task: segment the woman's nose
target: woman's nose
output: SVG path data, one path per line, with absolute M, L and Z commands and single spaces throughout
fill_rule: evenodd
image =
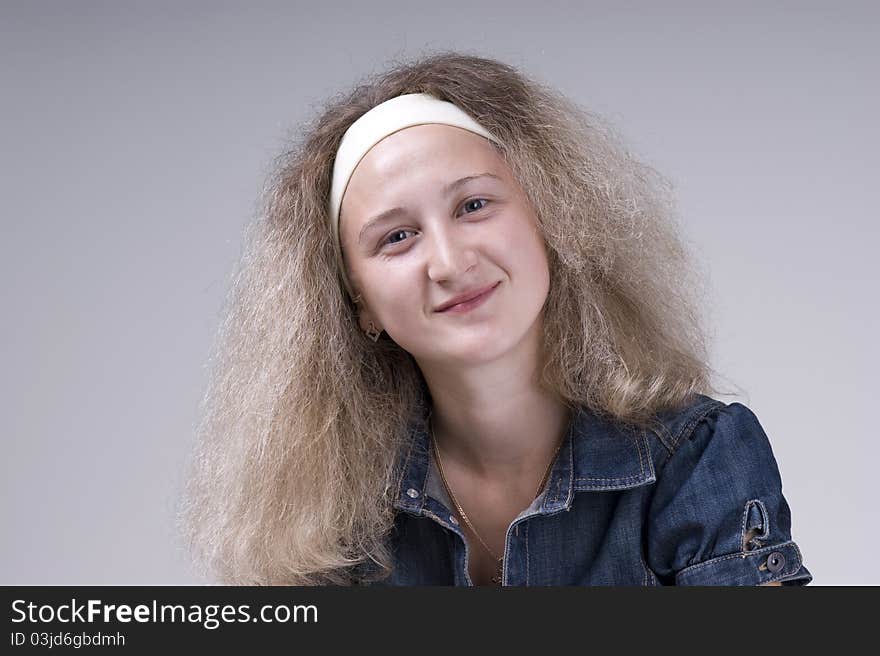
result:
M 462 234 L 458 226 L 448 228 L 441 228 L 434 230 L 430 238 L 431 245 L 428 251 L 428 276 L 435 281 L 453 279 L 462 275 L 475 263 L 475 253 Z

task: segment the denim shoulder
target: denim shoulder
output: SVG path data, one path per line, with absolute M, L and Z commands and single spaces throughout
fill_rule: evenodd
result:
M 662 427 L 655 433 L 662 444 L 657 461 L 657 479 L 648 502 L 645 533 L 646 562 L 661 582 L 667 585 L 758 585 L 778 581 L 785 585 L 807 585 L 813 578 L 804 565 L 800 550 L 791 535 L 791 510 L 783 494 L 779 468 L 766 433 L 754 413 L 741 403 L 727 404 L 698 394 L 695 402 L 682 410 L 658 416 Z

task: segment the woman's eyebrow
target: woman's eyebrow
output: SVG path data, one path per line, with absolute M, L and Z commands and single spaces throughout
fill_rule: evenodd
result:
M 484 177 L 489 177 L 501 181 L 500 177 L 490 172 L 483 172 L 485 173 L 476 174 L 464 177 L 463 177 L 448 184 L 443 188 L 444 195 L 448 195 L 454 192 L 461 186 L 472 180 L 478 179 Z
M 369 230 L 377 224 L 383 221 L 394 217 L 405 212 L 404 208 L 400 207 L 394 207 L 377 214 L 364 224 L 359 233 L 358 242 L 362 242 L 365 235 Z M 470 181 L 485 177 L 492 178 L 496 180 L 501 181 L 500 177 L 490 172 L 485 172 L 460 178 L 448 184 L 443 187 L 443 194 L 447 196 L 454 192 L 459 188 Z

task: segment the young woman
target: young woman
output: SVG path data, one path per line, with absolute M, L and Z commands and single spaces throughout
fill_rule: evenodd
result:
M 675 228 L 673 205 L 662 177 L 633 159 L 600 119 L 501 62 L 457 53 L 441 53 L 397 66 L 328 105 L 278 167 L 233 285 L 216 353 L 182 518 L 189 543 L 208 574 L 223 583 L 258 584 L 525 585 L 719 585 L 806 584 L 812 579 L 790 534 L 790 513 L 769 441 L 748 407 L 713 400 L 706 343 L 695 301 L 700 287 Z

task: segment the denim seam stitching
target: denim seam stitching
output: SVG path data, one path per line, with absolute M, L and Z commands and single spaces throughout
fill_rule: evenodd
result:
M 457 534 L 457 532 L 450 522 L 446 521 L 445 522 L 442 518 L 432 511 L 425 508 L 422 512 L 423 516 L 430 518 L 434 520 L 442 526 L 447 529 Z
M 401 488 L 407 473 L 409 469 L 409 464 L 412 457 L 412 453 L 414 449 L 414 444 L 411 442 L 408 449 L 407 456 L 404 463 L 403 468 L 398 484 L 398 488 Z
M 638 454 L 640 466 L 640 471 L 639 476 L 643 476 L 645 472 L 645 468 L 644 461 L 642 454 L 641 445 L 640 443 L 642 438 L 640 437 L 635 440 L 635 445 Z
M 677 437 L 674 442 L 674 451 L 667 454 L 660 468 L 662 470 L 677 450 L 681 443 L 690 437 L 698 424 L 716 408 L 723 408 L 725 404 L 719 401 L 711 400 L 699 406 L 693 415 L 679 432 Z
M 573 480 L 578 482 L 599 481 L 616 481 L 625 482 L 633 480 L 638 480 L 643 479 L 646 473 L 645 460 L 642 453 L 642 445 L 645 436 L 643 435 L 633 441 L 638 454 L 640 463 L 640 473 L 622 477 L 605 478 L 599 477 L 579 477 Z
M 713 567 L 721 562 L 732 559 L 738 559 L 759 558 L 775 551 L 780 551 L 787 547 L 792 546 L 797 554 L 797 558 L 796 562 L 798 567 L 788 574 L 782 573 L 776 575 L 761 583 L 771 582 L 783 578 L 792 576 L 801 568 L 802 562 L 801 554 L 793 540 L 779 544 L 766 546 L 760 549 L 749 552 L 741 552 L 719 556 L 700 563 L 689 566 L 676 573 L 676 581 L 685 573 L 695 572 L 708 567 Z
M 644 477 L 644 471 L 642 474 L 638 474 L 632 475 L 626 477 L 606 478 L 595 478 L 593 477 L 579 478 L 573 480 L 580 481 L 617 481 L 624 482 L 632 480 L 638 480 Z
M 579 479 L 574 479 L 574 449 L 575 447 L 573 437 L 569 443 L 569 456 L 568 463 L 569 473 L 567 495 L 562 505 L 567 508 L 571 506 L 573 495 L 574 481 Z M 548 500 L 555 504 L 559 501 L 559 483 L 562 481 L 557 481 L 557 489 L 553 493 L 552 499 L 548 498 L 542 503 L 542 507 Z
M 660 442 L 665 449 L 670 452 L 674 450 L 674 447 L 671 440 L 671 436 L 665 424 L 659 421 L 658 425 L 653 425 L 648 428 Z
M 574 459 L 574 439 L 572 435 L 569 445 L 569 459 L 568 463 L 569 469 L 568 484 L 567 495 L 563 505 L 567 508 L 571 506 L 573 497 L 574 479 L 574 466 L 575 468 Z
M 723 408 L 725 404 L 719 401 L 712 400 L 698 406 L 694 409 L 692 415 L 679 432 L 675 440 L 675 448 L 677 449 L 682 442 L 690 438 L 696 427 L 710 412 L 717 408 Z

